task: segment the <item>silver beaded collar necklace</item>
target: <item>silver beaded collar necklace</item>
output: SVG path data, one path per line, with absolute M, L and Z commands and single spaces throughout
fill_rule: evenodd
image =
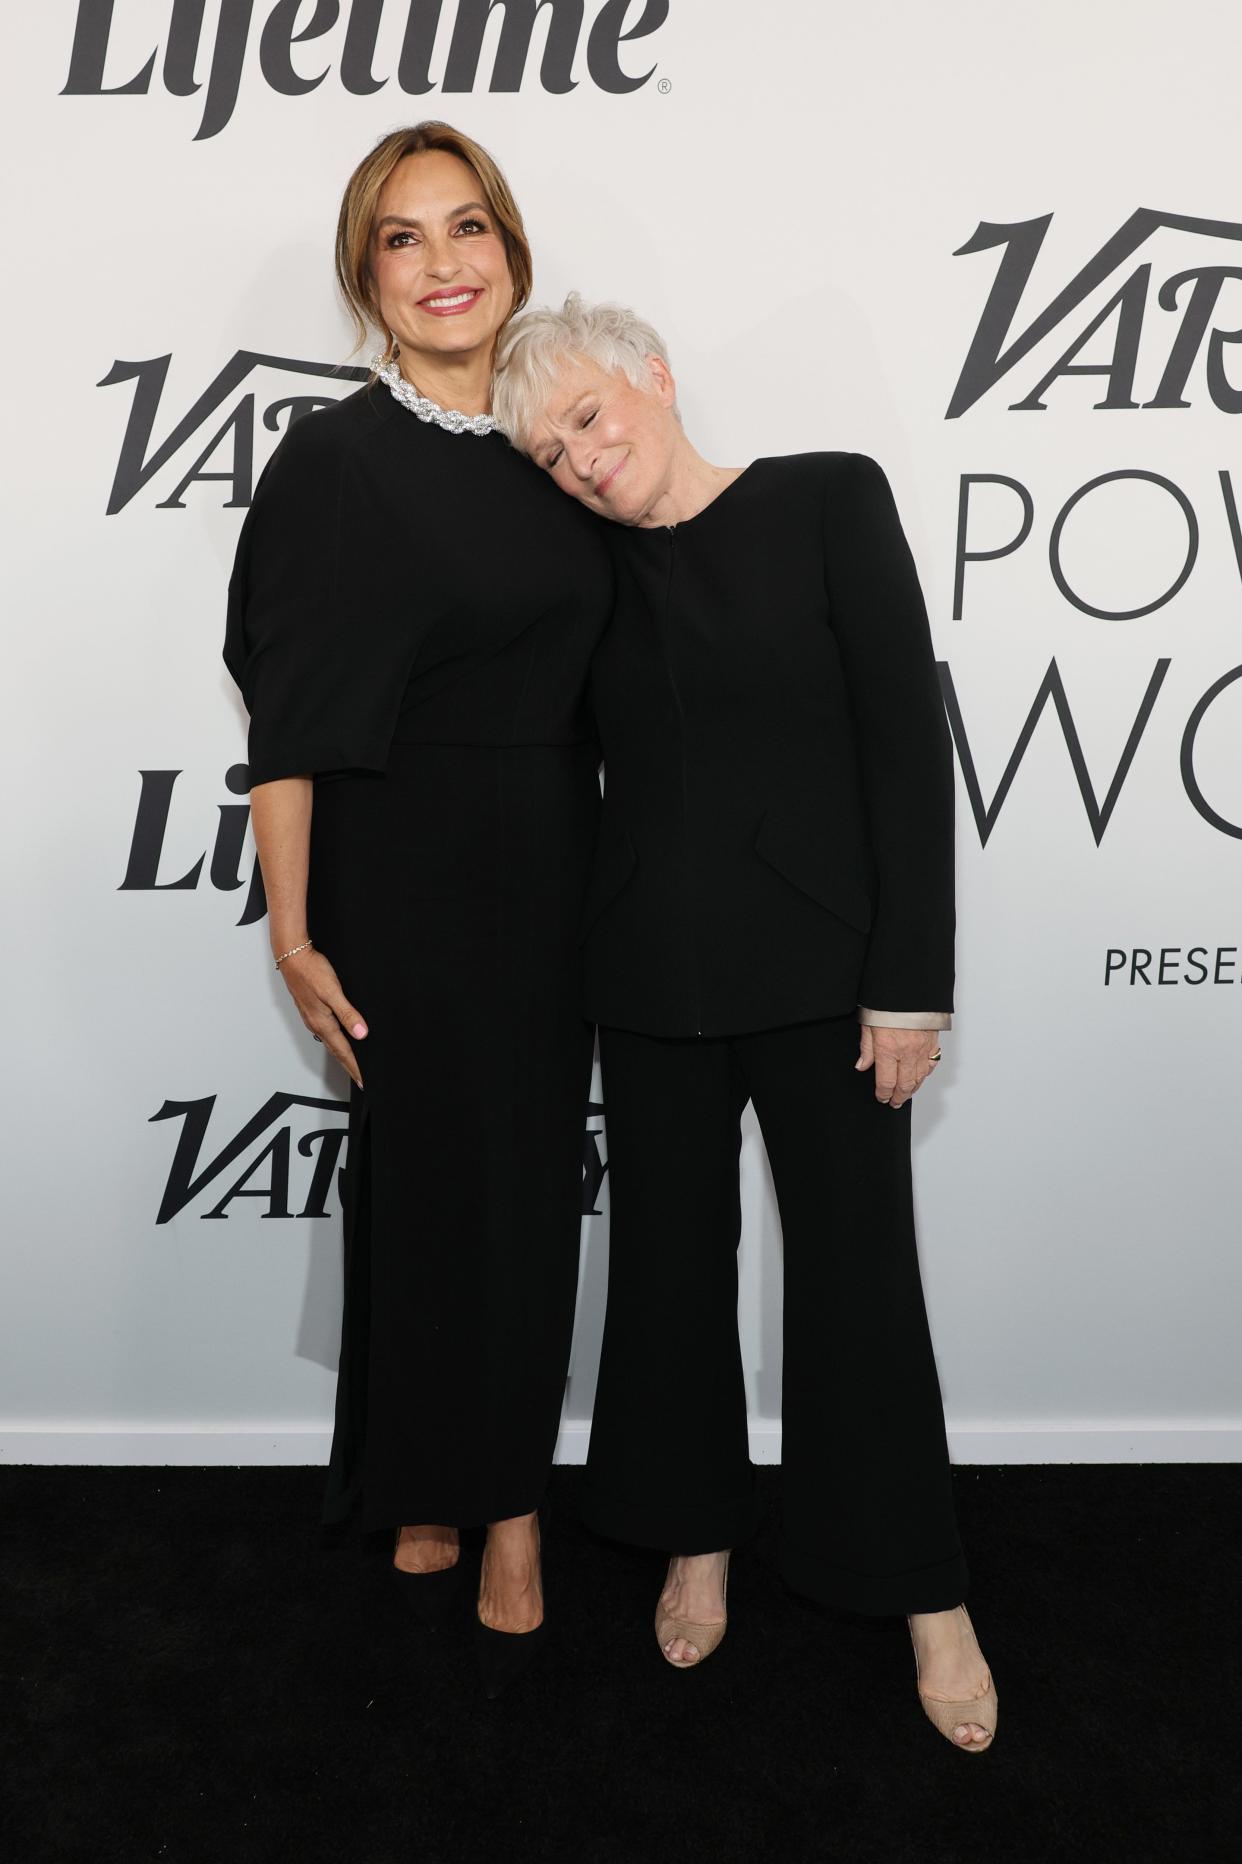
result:
M 500 430 L 494 417 L 488 414 L 466 415 L 457 410 L 446 410 L 430 399 L 421 395 L 402 375 L 396 363 L 376 355 L 370 359 L 370 365 L 378 378 L 384 382 L 395 399 L 424 423 L 432 423 L 453 434 L 470 433 L 483 436 Z

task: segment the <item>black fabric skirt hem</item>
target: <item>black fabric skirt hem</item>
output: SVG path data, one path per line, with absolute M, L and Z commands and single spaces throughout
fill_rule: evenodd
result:
M 597 1487 L 587 1477 L 580 1483 L 578 1508 L 581 1519 L 591 1530 L 607 1538 L 635 1545 L 656 1548 L 683 1555 L 714 1552 L 743 1544 L 754 1536 L 758 1526 L 760 1507 L 752 1475 L 751 1493 L 709 1504 L 658 1503 L 627 1501 Z
M 867 1573 L 834 1566 L 781 1538 L 778 1544 L 777 1569 L 790 1590 L 822 1606 L 869 1616 L 906 1615 L 950 1610 L 965 1600 L 969 1585 L 969 1572 L 964 1554 L 960 1550 L 942 1561 L 894 1573 Z
M 326 1496 L 319 1523 L 325 1529 L 356 1523 L 360 1533 L 367 1534 L 414 1524 L 441 1524 L 467 1529 L 534 1514 L 545 1500 L 546 1481 L 542 1487 L 502 1492 L 486 1497 L 418 1496 L 364 1503 L 358 1490 L 344 1495 L 331 1494 Z

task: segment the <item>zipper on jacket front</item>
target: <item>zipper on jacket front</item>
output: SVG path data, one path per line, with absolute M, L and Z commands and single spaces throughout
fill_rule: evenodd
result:
M 685 711 L 677 680 L 674 656 L 672 609 L 672 590 L 674 577 L 676 525 L 667 525 L 669 551 L 665 598 L 664 643 L 666 666 L 681 728 L 682 803 L 684 836 L 692 905 L 697 896 L 694 885 L 693 854 L 690 826 L 687 737 Z M 697 935 L 692 911 L 689 932 L 691 951 L 693 1002 L 693 1017 L 696 1037 L 701 1037 L 701 991 L 698 970 Z

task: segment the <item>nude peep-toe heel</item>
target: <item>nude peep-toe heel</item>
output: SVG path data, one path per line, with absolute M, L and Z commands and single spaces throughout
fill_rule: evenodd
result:
M 963 1752 L 980 1754 L 988 1751 L 992 1744 L 997 1726 L 998 1698 L 989 1666 L 987 1688 L 983 1695 L 967 1701 L 943 1701 L 927 1697 L 919 1687 L 919 1699 L 926 1714 L 938 1731 L 956 1748 Z M 973 1723 L 987 1730 L 988 1738 L 985 1742 L 962 1743 L 954 1740 L 953 1730 L 963 1723 Z M 916 1684 L 919 1676 L 918 1652 L 915 1646 Z M 970 1620 L 964 1604 L 957 1608 Z
M 723 1592 L 726 1605 L 725 1619 L 719 1624 L 706 1625 L 667 1614 L 657 1605 L 655 1624 L 657 1640 L 663 1656 L 668 1643 L 674 1638 L 681 1637 L 692 1643 L 700 1654 L 693 1662 L 678 1662 L 666 1656 L 664 1660 L 677 1670 L 686 1670 L 696 1667 L 714 1651 L 723 1639 L 727 1626 L 727 1592 L 730 1551 L 726 1551 L 723 1575 Z

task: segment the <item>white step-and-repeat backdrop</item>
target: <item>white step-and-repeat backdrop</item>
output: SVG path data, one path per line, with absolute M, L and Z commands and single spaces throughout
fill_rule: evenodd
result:
M 0 1445 L 7 1460 L 316 1461 L 326 1455 L 338 1342 L 341 1083 L 292 1015 L 271 965 L 248 825 L 244 716 L 220 659 L 226 576 L 255 475 L 291 418 L 354 385 L 329 263 L 337 203 L 348 171 L 383 131 L 444 116 L 489 145 L 509 173 L 534 239 L 537 302 L 580 290 L 633 303 L 667 334 L 691 434 L 714 462 L 820 447 L 872 452 L 887 467 L 924 581 L 959 762 L 959 1011 L 942 1067 L 914 1109 L 922 1257 L 954 1451 L 964 1461 L 1235 1457 L 1242 1445 L 1237 1184 L 1242 931 L 1242 218 L 1236 143 L 1240 19 L 1211 0 L 1059 0 L 1019 12 L 981 0 L 854 5 L 799 0 L 31 0 L 4 6 L 8 660 L 7 1263 L 0 1323 Z M 743 1324 L 757 1456 L 779 1456 L 780 1247 L 762 1144 L 752 1123 L 744 1149 Z M 581 1457 L 590 1413 L 607 1256 L 607 1142 L 597 1083 L 585 1155 L 582 1295 L 561 1454 Z

